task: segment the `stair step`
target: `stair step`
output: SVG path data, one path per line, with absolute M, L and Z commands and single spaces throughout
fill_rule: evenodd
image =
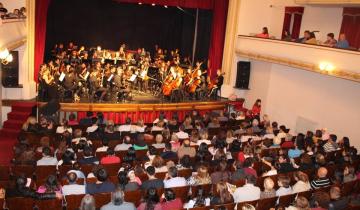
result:
M 21 112 L 26 112 L 31 113 L 32 109 L 36 104 L 35 102 L 16 102 L 14 103 L 13 103 L 11 107 L 12 107 L 12 111 Z
M 29 113 L 25 112 L 18 112 L 12 111 L 7 114 L 8 118 L 8 120 L 17 120 L 21 121 L 20 120 L 24 122 L 26 121 L 29 115 Z
M 0 130 L 0 133 L 1 137 L 6 138 L 17 138 L 19 133 L 21 132 L 19 131 L 21 130 L 17 129 L 4 128 Z
M 23 122 L 24 121 L 16 120 L 6 120 L 3 125 L 3 128 L 19 129 L 21 129 Z

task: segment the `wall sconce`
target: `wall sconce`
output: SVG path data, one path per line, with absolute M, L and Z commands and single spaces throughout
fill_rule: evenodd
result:
M 5 48 L 4 50 L 0 51 L 0 56 L 1 64 L 6 65 L 9 63 L 13 61 L 13 57 L 8 50 L 8 49 Z
M 319 69 L 323 71 L 327 71 L 330 72 L 334 70 L 335 70 L 335 66 L 332 64 L 328 62 L 321 62 L 319 65 Z

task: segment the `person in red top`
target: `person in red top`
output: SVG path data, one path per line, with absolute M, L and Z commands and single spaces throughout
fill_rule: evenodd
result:
M 170 187 L 169 189 L 165 189 L 165 191 L 163 195 L 164 196 L 164 200 L 165 201 L 161 202 L 161 208 L 164 209 L 172 210 L 173 209 L 182 209 L 183 205 L 183 204 L 180 198 L 176 198 L 176 196 L 174 192 Z
M 108 148 L 107 151 L 107 156 L 103 157 L 100 162 L 102 164 L 113 164 L 120 163 L 121 161 L 119 157 L 115 156 L 115 153 L 113 149 L 112 148 Z
M 257 99 L 253 106 L 251 111 L 251 115 L 253 118 L 258 119 L 259 123 L 260 121 L 261 105 L 261 99 Z
M 257 34 L 256 33 L 256 37 L 263 38 L 269 38 L 268 28 L 267 27 L 263 27 L 262 32 L 263 33 Z

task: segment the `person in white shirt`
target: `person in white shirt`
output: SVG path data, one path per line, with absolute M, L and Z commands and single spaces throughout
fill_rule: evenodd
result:
M 129 149 L 131 146 L 132 148 L 131 140 L 130 136 L 126 136 L 123 138 L 123 142 L 122 143 L 115 146 L 114 151 L 125 151 Z
M 188 133 L 184 132 L 185 129 L 183 125 L 179 126 L 179 132 L 176 133 L 177 137 L 180 139 L 188 139 L 189 137 Z
M 178 177 L 178 172 L 176 167 L 175 166 L 168 168 L 168 173 L 166 175 L 164 182 L 164 188 L 168 188 L 179 187 L 186 186 L 187 184 L 186 179 L 183 177 Z
M 160 121 L 162 121 L 167 124 L 168 122 L 168 121 L 165 116 L 164 113 L 160 113 L 159 118 L 156 118 L 153 122 L 153 124 L 156 124 Z
M 151 128 L 151 131 L 163 131 L 164 129 L 164 121 L 159 121 L 156 125 L 152 125 L 154 126 Z
M 42 153 L 43 157 L 39 160 L 37 162 L 37 166 L 52 165 L 56 166 L 58 164 L 58 160 L 54 157 L 50 155 L 51 153 L 51 151 L 49 147 L 45 147 L 42 149 Z
M 108 140 L 104 138 L 103 140 L 102 138 L 102 146 L 97 148 L 95 153 L 102 152 L 106 152 L 108 150 L 109 146 L 108 147 L 109 141 Z
M 199 133 L 200 137 L 200 140 L 197 141 L 196 144 L 199 145 L 202 143 L 207 143 L 205 144 L 210 145 L 211 143 L 210 139 L 209 141 L 208 138 L 208 133 L 207 129 L 202 129 L 202 131 L 201 129 Z
M 310 183 L 308 177 L 309 176 L 305 173 L 300 171 L 298 171 L 294 173 L 294 178 L 297 182 L 293 185 L 292 189 L 292 193 L 297 193 L 310 190 L 311 188 Z
M 134 126 L 134 128 L 132 128 L 131 132 L 133 132 L 144 133 L 147 126 L 145 125 L 143 120 L 141 118 L 139 121 L 138 119 L 137 125 Z
M 63 119 L 60 125 L 57 127 L 56 132 L 57 133 L 62 134 L 66 131 L 71 134 L 72 134 L 72 130 L 73 131 L 71 127 L 69 125 L 68 127 L 68 123 L 67 120 Z
M 282 196 L 290 194 L 292 194 L 292 190 L 290 184 L 290 177 L 284 175 L 280 175 L 278 178 L 278 185 L 279 187 L 277 191 L 276 192 L 276 196 Z
M 89 127 L 87 127 L 86 132 L 89 133 L 95 132 L 98 128 L 97 122 L 97 118 L 95 117 L 93 117 L 92 120 L 92 125 Z
M 246 183 L 244 186 L 237 188 L 233 194 L 234 200 L 235 203 L 249 201 L 261 199 L 260 198 L 261 191 L 259 187 L 254 186 L 256 182 L 256 177 L 255 177 L 251 175 L 247 175 L 246 178 Z
M 161 134 L 157 134 L 155 138 L 155 142 L 157 143 L 151 145 L 153 146 L 157 149 L 161 149 L 165 148 L 165 143 L 163 143 L 163 136 Z
M 125 124 L 124 125 L 120 125 L 118 128 L 118 131 L 123 132 L 130 132 L 131 130 L 132 125 L 131 124 L 131 118 L 127 117 L 125 121 Z
M 83 185 L 77 184 L 77 177 L 76 173 L 72 172 L 68 173 L 67 172 L 67 176 L 68 184 L 63 186 L 62 188 L 62 192 L 64 196 L 69 195 L 74 195 L 85 194 L 85 185 Z

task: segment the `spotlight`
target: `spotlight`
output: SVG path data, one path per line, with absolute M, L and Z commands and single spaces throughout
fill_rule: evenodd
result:
M 154 6 L 157 4 L 153 3 L 150 5 Z
M 334 70 L 335 70 L 336 67 L 332 64 L 328 62 L 321 62 L 319 65 L 319 69 L 323 71 L 327 71 L 330 72 Z
M 140 5 L 142 5 L 142 2 L 137 3 Z
M 166 5 L 163 6 L 166 8 L 168 8 L 168 6 Z
M 3 49 L 5 50 L 0 51 L 0 58 L 1 64 L 6 65 L 9 63 L 13 61 L 13 57 L 11 53 L 9 52 L 7 48 Z

